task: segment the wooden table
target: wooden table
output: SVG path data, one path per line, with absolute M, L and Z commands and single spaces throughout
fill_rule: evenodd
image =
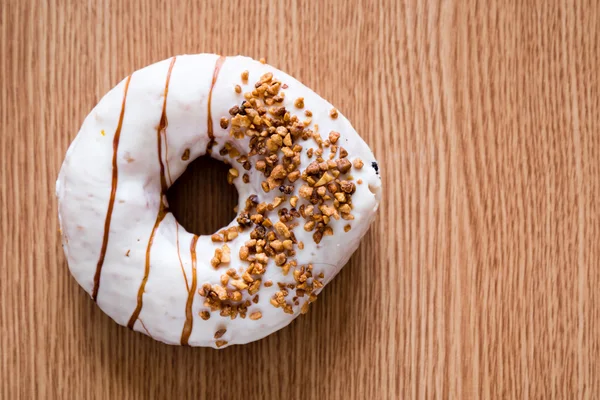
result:
M 598 398 L 600 391 L 600 209 L 600 5 L 599 1 L 429 1 L 361 0 L 241 2 L 205 1 L 115 1 L 3 0 L 0 4 L 0 228 L 0 398 L 62 398 L 324 399 L 475 398 Z M 88 112 L 106 91 L 133 70 L 175 54 L 201 52 L 259 56 L 298 78 L 342 110 L 374 150 L 381 164 L 385 195 L 377 221 L 341 274 L 328 286 L 311 312 L 281 331 L 257 343 L 218 350 L 167 346 L 118 326 L 103 314 L 69 275 L 59 240 L 54 183 L 66 150 Z M 222 168 L 205 160 L 195 165 L 172 197 L 186 226 L 203 231 L 230 219 L 235 195 L 225 186 Z M 221 195 L 203 203 L 196 200 L 200 184 Z

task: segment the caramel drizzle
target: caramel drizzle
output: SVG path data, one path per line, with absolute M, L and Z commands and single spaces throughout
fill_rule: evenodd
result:
M 207 127 L 208 131 L 208 135 L 212 142 L 214 139 L 213 125 L 211 111 L 211 107 L 212 93 L 218 77 L 221 68 L 225 60 L 225 56 L 220 56 L 216 62 L 215 67 L 213 74 L 211 85 L 208 96 L 208 122 Z
M 148 330 L 145 325 L 143 321 L 144 320 L 139 319 L 140 322 L 143 328 L 146 333 L 150 338 L 154 339 L 153 337 Z
M 191 254 L 192 266 L 192 284 L 191 288 L 188 288 L 188 296 L 186 304 L 186 320 L 182 331 L 181 340 L 181 345 L 188 345 L 188 341 L 193 327 L 193 321 L 192 308 L 193 300 L 196 290 L 197 283 L 196 270 L 196 245 L 198 240 L 198 236 L 194 235 L 191 241 L 190 250 Z
M 187 278 L 187 276 L 185 272 L 181 255 L 179 243 L 179 235 L 178 233 L 179 229 L 179 225 L 177 221 L 175 221 L 176 227 L 176 241 L 178 258 L 180 263 L 181 270 L 185 281 L 186 287 L 186 288 L 189 292 L 189 284 Z
M 126 101 L 131 75 L 126 78 L 124 93 L 121 110 L 117 127 L 113 141 L 112 176 L 111 192 L 107 211 L 105 219 L 103 239 L 100 253 L 94 277 L 94 285 L 92 295 L 93 301 L 96 303 L 99 289 L 101 272 L 103 265 L 107 248 L 110 227 L 116 194 L 116 192 L 118 181 L 118 174 L 117 155 L 121 131 L 124 117 Z
M 167 175 L 169 179 L 169 183 L 168 184 L 169 186 L 173 184 L 173 180 L 171 175 L 170 168 L 168 153 L 169 153 L 168 147 L 168 143 L 166 135 L 166 131 L 164 131 L 165 138 L 164 143 L 165 141 L 165 161 L 167 169 Z
M 158 157 L 160 168 L 160 180 L 161 184 L 160 203 L 159 209 L 156 220 L 150 235 L 146 251 L 145 267 L 144 276 L 138 291 L 137 298 L 137 306 L 130 318 L 127 326 L 132 330 L 138 318 L 143 306 L 143 297 L 150 270 L 150 254 L 155 234 L 160 224 L 166 215 L 168 210 L 164 203 L 164 198 L 168 188 L 165 175 L 165 166 L 162 159 L 162 143 L 161 136 L 164 130 L 165 140 L 166 138 L 166 128 L 168 124 L 166 113 L 167 98 L 170 79 L 173 67 L 177 57 L 173 57 L 168 70 L 164 92 L 163 104 L 161 118 L 157 130 L 157 135 Z

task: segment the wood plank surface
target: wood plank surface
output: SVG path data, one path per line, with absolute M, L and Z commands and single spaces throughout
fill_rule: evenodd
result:
M 460 0 L 180 1 L 138 0 L 128 1 L 0 0 L 0 399 L 168 398 L 219 399 L 590 398 L 600 397 L 600 218 L 600 4 L 597 0 L 547 1 Z M 59 240 L 54 185 L 64 154 L 87 114 L 106 91 L 132 71 L 175 54 L 202 52 L 261 57 L 304 82 L 346 114 L 380 159 L 385 194 L 377 220 L 348 265 L 325 290 L 309 314 L 260 342 L 218 350 L 167 346 L 118 326 L 102 313 L 69 274 Z M 235 199 L 218 165 L 202 160 L 172 195 L 185 225 L 201 231 L 227 222 Z M 198 201 L 201 190 L 219 194 L 219 200 Z

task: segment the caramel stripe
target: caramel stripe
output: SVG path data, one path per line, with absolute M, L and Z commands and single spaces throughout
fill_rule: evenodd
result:
M 213 74 L 211 85 L 208 96 L 208 135 L 212 142 L 214 138 L 213 125 L 211 111 L 211 105 L 212 95 L 213 89 L 215 85 L 221 68 L 225 60 L 225 56 L 220 56 L 216 62 L 215 67 Z
M 103 265 L 107 248 L 110 227 L 116 194 L 116 192 L 118 181 L 118 174 L 117 155 L 122 125 L 124 117 L 126 100 L 129 84 L 131 79 L 131 75 L 126 78 L 124 93 L 120 115 L 116 131 L 114 136 L 113 143 L 112 172 L 112 177 L 111 192 L 107 211 L 105 219 L 103 239 L 100 253 L 94 277 L 94 284 L 92 296 L 93 299 L 96 303 L 99 289 L 101 272 Z
M 192 331 L 193 325 L 193 319 L 192 310 L 193 300 L 196 290 L 197 283 L 196 270 L 196 245 L 198 240 L 198 236 L 194 235 L 191 242 L 190 248 L 192 264 L 192 286 L 188 290 L 188 298 L 186 304 L 186 320 L 183 329 L 181 337 L 181 345 L 188 345 L 189 337 Z
M 167 208 L 164 203 L 164 198 L 168 188 L 165 175 L 165 166 L 162 160 L 162 145 L 161 134 L 166 128 L 168 124 L 166 113 L 167 98 L 170 79 L 173 67 L 177 57 L 172 58 L 167 75 L 164 93 L 162 112 L 159 124 L 157 128 L 157 135 L 158 157 L 160 168 L 160 180 L 161 182 L 160 205 L 156 220 L 150 235 L 146 252 L 145 267 L 144 276 L 138 291 L 137 298 L 137 306 L 131 316 L 127 326 L 132 330 L 135 323 L 138 318 L 143 306 L 143 297 L 150 270 L 150 253 L 156 231 L 161 222 L 167 214 Z M 166 131 L 165 133 L 165 142 L 166 140 Z
M 164 131 L 165 139 L 164 144 L 165 142 L 165 160 L 167 171 L 167 175 L 169 179 L 168 186 L 172 185 L 173 181 L 172 177 L 171 176 L 169 160 L 168 154 L 169 152 L 168 146 L 168 142 L 166 136 L 166 131 Z
M 139 319 L 140 322 L 144 330 L 148 336 L 154 339 L 147 328 L 146 327 L 143 321 L 144 320 Z
M 185 281 L 187 291 L 188 289 L 189 291 L 189 285 L 186 274 L 184 269 L 183 262 L 181 256 L 179 241 L 179 235 L 178 233 L 179 229 L 179 225 L 177 221 L 175 219 L 176 231 L 176 240 L 177 252 L 180 265 L 183 276 Z

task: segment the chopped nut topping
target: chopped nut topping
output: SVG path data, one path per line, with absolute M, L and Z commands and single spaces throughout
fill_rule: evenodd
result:
M 306 185 L 302 185 L 299 190 L 299 195 L 302 197 L 306 199 L 310 199 L 312 195 L 314 189 Z
M 200 317 L 204 320 L 206 320 L 210 319 L 210 312 L 206 311 L 202 311 L 199 313 Z
M 313 230 L 315 226 L 315 221 L 309 221 L 305 223 L 304 228 L 305 231 L 309 232 Z
M 364 164 L 360 158 L 356 158 L 353 163 L 353 164 L 356 169 L 360 169 L 362 168 Z
M 334 195 L 334 196 L 338 202 L 342 203 L 346 201 L 346 195 L 342 192 L 336 192 Z
M 260 83 L 262 84 L 266 83 L 271 82 L 271 81 L 273 77 L 273 73 L 271 72 L 266 72 L 260 79 Z
M 227 129 L 229 125 L 229 120 L 227 118 L 223 117 L 221 117 L 220 122 L 220 127 L 223 129 Z
M 262 317 L 262 313 L 259 311 L 255 312 L 254 312 L 250 315 L 250 319 L 253 320 L 257 320 L 261 318 Z
M 218 348 L 219 348 L 227 344 L 228 344 L 228 342 L 224 340 L 217 340 L 215 343 Z
M 279 240 L 274 240 L 270 242 L 270 247 L 279 252 L 283 250 L 283 243 Z
M 249 294 L 252 295 L 256 294 L 258 292 L 260 285 L 261 281 L 260 279 L 255 281 L 249 286 L 248 291 Z
M 280 267 L 283 275 L 300 270 L 305 277 L 297 286 L 291 283 L 280 284 L 280 291 L 270 302 L 287 313 L 293 313 L 295 307 L 305 303 L 297 301 L 299 297 L 308 296 L 309 300 L 302 308 L 307 309 L 308 303 L 317 298 L 314 291 L 322 286 L 321 282 L 312 276 L 312 266 L 300 266 L 294 258 L 297 250 L 306 248 L 304 243 L 297 241 L 292 229 L 301 225 L 312 234 L 313 239 L 317 244 L 326 236 L 333 234 L 333 228 L 328 224 L 334 219 L 352 220 L 352 195 L 356 188 L 349 173 L 352 166 L 347 151 L 339 146 L 340 133 L 331 131 L 326 139 L 322 138 L 317 124 L 312 125 L 312 112 L 305 109 L 302 117 L 283 107 L 285 85 L 270 72 L 266 72 L 244 95 L 245 100 L 230 109 L 231 120 L 227 121 L 231 136 L 238 138 L 248 137 L 250 150 L 244 155 L 228 141 L 218 154 L 234 159 L 248 172 L 254 167 L 264 178 L 257 179 L 265 193 L 278 189 L 281 194 L 268 203 L 259 201 L 257 194 L 250 196 L 236 219 L 238 226 L 222 230 L 211 237 L 216 242 L 228 242 L 246 229 L 250 229 L 250 239 L 239 250 L 239 259 L 247 264 L 239 269 L 239 276 L 234 268 L 222 275 L 220 285 L 204 285 L 199 292 L 205 299 L 205 306 L 225 317 L 247 317 L 250 299 L 242 301 L 245 291 L 256 303 L 263 274 L 272 263 Z M 218 266 L 231 260 L 229 249 L 216 251 L 211 264 Z M 232 181 L 241 175 L 244 183 L 250 183 L 250 175 L 246 173 L 240 174 L 236 168 L 231 168 L 227 178 Z M 299 144 L 312 138 L 318 145 L 315 149 Z M 301 166 L 303 152 L 314 161 L 307 166 Z M 300 98 L 293 101 L 296 110 L 305 107 L 304 99 Z M 241 76 L 246 84 L 250 74 L 246 70 Z M 289 290 L 296 290 L 296 295 L 288 296 Z M 270 287 L 273 283 L 267 280 L 264 287 Z M 295 188 L 295 181 L 304 180 Z M 236 92 L 241 93 L 241 88 L 237 84 Z M 334 108 L 330 115 L 338 112 Z M 338 179 L 344 173 L 344 180 Z M 295 221 L 301 217 L 305 221 Z M 326 147 L 330 151 L 324 154 Z
M 232 184 L 234 179 L 238 177 L 239 175 L 239 174 L 238 170 L 234 168 L 230 168 L 228 172 L 227 180 L 229 184 Z
M 330 117 L 333 119 L 337 119 L 338 115 L 338 111 L 334 108 L 332 109 L 331 109 L 330 113 Z
M 327 172 L 325 172 L 322 176 L 315 184 L 316 187 L 322 186 L 334 180 L 334 177 L 332 176 Z
M 214 337 L 215 339 L 219 339 L 225 334 L 227 330 L 224 328 L 222 328 L 215 332 Z
M 233 227 L 229 229 L 226 234 L 226 241 L 231 241 L 234 239 L 238 236 L 238 232 L 236 228 L 234 227 Z M 226 249 L 229 250 L 229 248 Z M 225 247 L 227 247 L 226 245 Z
M 349 213 L 351 212 L 351 208 L 350 205 L 346 204 L 343 205 L 339 207 L 339 211 L 342 213 Z
M 340 184 L 342 191 L 349 194 L 354 193 L 355 189 L 355 187 L 354 183 L 347 181 L 341 181 Z
M 283 236 L 287 238 L 288 238 L 292 235 L 291 234 L 288 228 L 285 224 L 280 221 L 277 221 L 274 226 L 278 233 Z
M 337 143 L 337 142 L 340 137 L 340 133 L 333 131 L 332 130 L 329 134 L 329 139 L 330 143 L 334 144 Z
M 342 173 L 346 173 L 351 169 L 352 165 L 348 159 L 346 158 L 341 158 L 343 159 L 338 159 L 336 162 L 338 170 Z
M 280 253 L 275 256 L 275 261 L 276 265 L 281 266 L 287 261 L 287 258 L 285 254 L 284 253 Z
M 216 268 L 221 264 L 226 264 L 230 262 L 230 250 L 228 246 L 224 244 L 223 248 L 219 248 L 215 249 L 214 257 L 211 260 L 211 265 L 215 268 Z
M 222 286 L 226 286 L 229 281 L 229 277 L 230 278 L 227 274 L 222 274 L 220 278 L 221 284 Z
M 266 64 L 266 60 L 263 56 L 263 58 L 260 58 L 259 62 L 262 64 Z
M 234 280 L 230 281 L 231 285 L 238 289 L 239 290 L 244 290 L 248 288 L 248 286 L 245 282 L 238 280 Z
M 310 304 L 309 302 L 305 302 L 302 306 L 301 308 L 301 312 L 302 314 L 306 314 L 308 312 Z

